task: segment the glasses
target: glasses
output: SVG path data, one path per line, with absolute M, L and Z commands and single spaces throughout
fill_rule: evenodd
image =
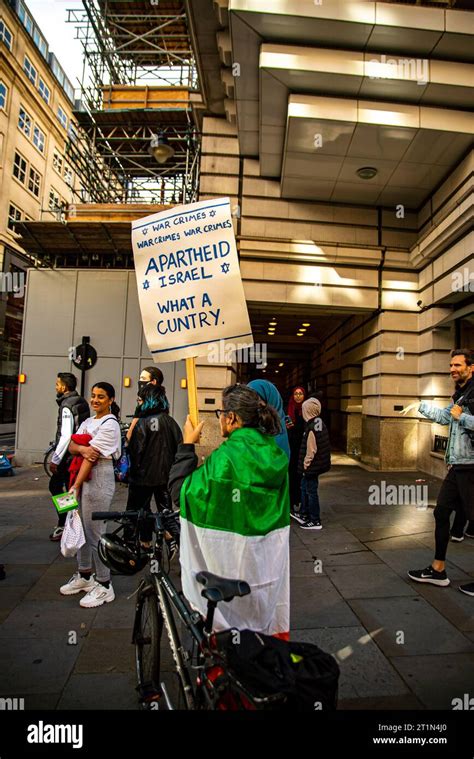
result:
M 225 410 L 216 409 L 215 412 L 217 418 L 219 419 L 221 415 L 227 413 Z

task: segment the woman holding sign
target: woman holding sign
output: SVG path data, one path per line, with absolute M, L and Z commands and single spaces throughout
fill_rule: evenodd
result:
M 289 531 L 288 456 L 274 440 L 281 427 L 277 412 L 249 387 L 234 384 L 223 391 L 222 410 L 217 411 L 224 443 L 207 458 L 202 466 L 196 469 L 198 461 L 194 448 L 202 429 L 202 423 L 194 428 L 188 416 L 184 429 L 184 442 L 179 447 L 170 475 L 169 485 L 174 505 L 181 508 L 181 544 L 180 553 L 183 592 L 193 606 L 205 615 L 205 601 L 195 577 L 197 572 L 203 570 L 227 577 L 246 581 L 251 586 L 251 594 L 219 606 L 214 617 L 214 629 L 245 628 L 285 638 L 289 632 Z

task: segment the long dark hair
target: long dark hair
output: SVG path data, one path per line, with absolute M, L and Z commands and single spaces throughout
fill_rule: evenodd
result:
M 113 386 L 109 383 L 105 382 L 98 382 L 93 384 L 93 388 L 96 387 L 105 391 L 109 399 L 115 399 L 115 390 Z M 118 420 L 120 417 L 120 408 L 117 403 L 113 400 L 111 404 L 111 412 Z
M 166 395 L 164 387 L 156 386 L 152 384 L 148 384 L 138 392 L 138 397 L 144 402 L 138 407 L 140 416 L 147 416 L 156 413 L 162 412 L 169 413 L 169 402 Z
M 222 393 L 223 403 L 223 410 L 226 412 L 233 412 L 239 416 L 242 421 L 242 427 L 256 428 L 267 434 L 274 435 L 278 434 L 281 429 L 280 421 L 276 410 L 271 406 L 261 399 L 259 395 L 252 389 L 245 385 L 234 384 L 225 388 Z

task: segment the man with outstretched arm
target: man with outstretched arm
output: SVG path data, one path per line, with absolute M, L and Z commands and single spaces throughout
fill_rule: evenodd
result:
M 450 518 L 452 511 L 463 513 L 472 525 L 474 518 L 474 394 L 473 357 L 469 349 L 456 349 L 451 352 L 450 372 L 455 385 L 455 390 L 451 402 L 446 408 L 440 409 L 422 401 L 417 410 L 424 416 L 439 424 L 449 426 L 446 453 L 448 472 L 440 490 L 434 514 L 436 523 L 435 532 L 435 557 L 430 566 L 420 570 L 410 570 L 407 575 L 416 582 L 427 583 L 439 586 L 448 586 L 450 582 L 445 569 L 447 547 L 450 536 Z M 459 591 L 474 597 L 474 582 L 459 586 Z M 403 413 L 414 406 L 410 405 Z

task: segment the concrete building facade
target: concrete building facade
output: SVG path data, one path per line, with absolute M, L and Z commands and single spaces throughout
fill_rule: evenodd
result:
M 23 313 L 26 268 L 39 263 L 21 244 L 17 224 L 22 221 L 56 220 L 73 199 L 73 191 L 78 179 L 65 154 L 66 141 L 76 134 L 73 118 L 74 94 L 73 88 L 56 58 L 49 50 L 48 43 L 23 0 L 1 3 L 0 10 L 0 189 L 2 200 L 0 207 L 0 270 L 2 277 L 0 292 L 0 429 L 15 422 L 17 386 Z

